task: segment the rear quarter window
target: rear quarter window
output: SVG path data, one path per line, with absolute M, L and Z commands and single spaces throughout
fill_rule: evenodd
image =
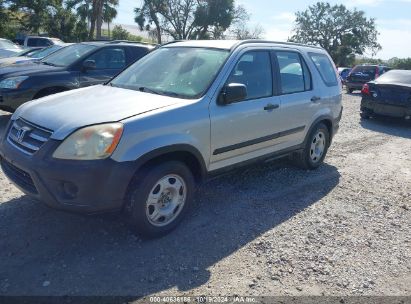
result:
M 334 66 L 329 59 L 328 55 L 317 53 L 309 53 L 309 55 L 324 82 L 327 86 L 334 86 L 338 85 L 338 83 Z

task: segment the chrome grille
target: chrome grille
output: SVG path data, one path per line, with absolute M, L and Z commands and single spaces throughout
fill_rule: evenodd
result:
M 14 146 L 23 152 L 31 155 L 38 151 L 44 143 L 48 141 L 48 140 L 52 134 L 52 131 L 41 127 L 27 121 L 19 117 L 12 125 L 9 131 L 7 140 Z

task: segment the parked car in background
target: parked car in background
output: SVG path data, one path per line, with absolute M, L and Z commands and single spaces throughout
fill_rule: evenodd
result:
M 386 66 L 378 65 L 368 65 L 358 65 L 354 67 L 347 77 L 345 82 L 347 93 L 351 93 L 355 90 L 361 90 L 364 84 L 377 78 L 386 72 L 390 70 L 390 68 Z
M 23 50 L 22 49 L 22 48 L 11 41 L 6 39 L 0 38 L 0 58 L 11 57 L 9 56 L 14 56 Z
M 71 45 L 61 49 L 39 61 L 28 64 L 7 66 L 0 68 L 0 109 L 8 111 L 14 111 L 19 106 L 27 101 L 60 92 L 83 87 L 104 83 L 108 81 L 130 64 L 139 59 L 145 55 L 155 47 L 150 44 L 117 42 L 109 41 L 111 42 L 90 42 Z
M 38 36 L 28 36 L 23 39 L 14 39 L 14 41 L 23 47 L 27 48 L 28 47 L 47 47 L 52 45 L 61 44 L 65 43 L 61 40 L 57 38 L 46 37 Z
M 146 237 L 156 237 L 166 234 L 179 224 L 192 202 L 196 184 L 205 178 L 239 166 L 282 156 L 290 155 L 304 169 L 316 169 L 322 164 L 333 137 L 337 131 L 342 114 L 341 85 L 331 58 L 323 48 L 297 44 L 262 41 L 197 41 L 172 42 L 157 49 L 132 65 L 107 84 L 61 93 L 30 102 L 20 107 L 13 115 L 0 145 L 1 164 L 4 172 L 21 190 L 55 208 L 86 213 L 100 211 L 123 210 L 130 227 L 136 232 Z M 80 44 L 83 48 L 92 44 Z
M 340 78 L 343 84 L 345 85 L 346 77 L 347 79 L 348 74 L 351 72 L 352 68 L 346 67 L 340 67 L 337 69 L 340 76 Z
M 31 62 L 38 61 L 51 54 L 66 46 L 70 45 L 72 44 L 57 44 L 59 45 L 54 45 L 44 48 L 38 48 L 27 50 L 22 51 L 18 56 L 14 57 L 9 57 L 0 59 L 0 68 L 6 66 L 14 64 L 22 64 Z
M 410 119 L 411 117 L 411 70 L 391 70 L 375 80 L 363 85 L 362 91 L 361 110 L 360 114 L 362 118 L 367 119 L 375 115 L 382 115 Z

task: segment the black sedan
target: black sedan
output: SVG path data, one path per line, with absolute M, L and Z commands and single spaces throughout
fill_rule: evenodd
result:
M 99 84 L 106 82 L 116 75 L 129 65 L 145 55 L 154 48 L 154 46 L 141 43 L 131 43 L 120 41 L 112 41 L 108 42 L 93 42 L 74 44 L 61 49 L 38 62 L 29 64 L 8 66 L 0 68 L 0 109 L 13 112 L 19 106 L 28 101 L 56 93 L 78 88 Z
M 364 84 L 362 91 L 361 112 L 360 114 L 362 118 L 367 119 L 371 117 L 371 116 L 380 115 L 410 119 L 411 117 L 411 71 L 405 70 L 391 70 L 373 81 Z

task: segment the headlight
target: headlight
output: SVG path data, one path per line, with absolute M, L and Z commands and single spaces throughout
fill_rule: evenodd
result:
M 11 89 L 18 89 L 22 82 L 28 78 L 28 76 L 19 76 L 17 77 L 13 77 L 5 79 L 0 82 L 0 88 Z
M 120 123 L 109 123 L 107 124 L 96 125 L 83 128 L 77 131 L 72 134 L 62 142 L 53 155 L 54 158 L 77 160 L 90 160 L 103 159 L 109 157 L 114 151 L 121 137 L 123 129 L 123 125 Z

